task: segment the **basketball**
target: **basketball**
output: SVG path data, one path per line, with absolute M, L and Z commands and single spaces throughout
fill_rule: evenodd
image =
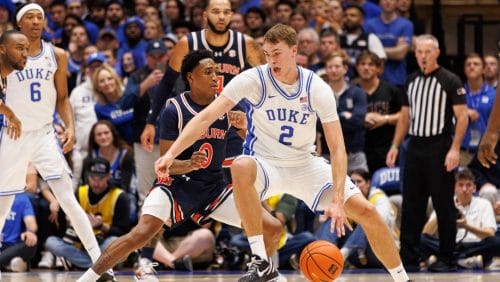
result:
M 339 277 L 343 269 L 343 257 L 337 246 L 325 240 L 318 240 L 307 245 L 303 250 L 300 257 L 300 268 L 305 277 L 310 281 L 319 282 L 328 281 L 332 281 Z

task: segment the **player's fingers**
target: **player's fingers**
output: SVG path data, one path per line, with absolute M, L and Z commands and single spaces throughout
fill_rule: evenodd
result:
M 345 230 L 344 225 L 342 220 L 337 220 L 337 234 L 339 234 L 339 236 L 337 237 L 345 236 Z
M 346 219 L 344 223 L 345 225 L 346 226 L 347 226 L 350 231 L 353 231 L 353 228 L 349 221 Z
M 332 217 L 331 216 L 330 231 L 332 233 L 336 232 L 335 231 L 336 224 L 336 220 Z

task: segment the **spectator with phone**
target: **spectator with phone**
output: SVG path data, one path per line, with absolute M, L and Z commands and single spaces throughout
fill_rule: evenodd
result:
M 457 229 L 455 254 L 457 254 L 457 265 L 463 268 L 482 268 L 491 264 L 493 257 L 500 256 L 500 237 L 494 235 L 497 228 L 492 205 L 488 200 L 473 195 L 476 190 L 475 177 L 473 173 L 467 169 L 455 173 L 455 202 L 457 210 L 457 220 L 456 218 Z M 436 214 L 434 211 L 424 227 L 421 239 L 421 250 L 427 256 L 437 254 L 439 247 L 439 241 L 436 237 L 438 227 Z

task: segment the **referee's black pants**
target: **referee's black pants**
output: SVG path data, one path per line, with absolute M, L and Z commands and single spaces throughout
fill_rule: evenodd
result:
M 457 230 L 456 225 L 456 209 L 454 203 L 454 173 L 446 171 L 445 162 L 446 155 L 450 148 L 452 141 L 452 136 L 439 135 L 432 137 L 410 137 L 404 168 L 401 237 L 401 248 L 400 253 L 404 264 L 410 266 L 417 266 L 421 255 L 419 247 L 422 229 L 427 220 L 426 211 L 429 195 L 437 215 L 439 238 L 439 252 L 438 257 L 448 260 L 453 258 Z

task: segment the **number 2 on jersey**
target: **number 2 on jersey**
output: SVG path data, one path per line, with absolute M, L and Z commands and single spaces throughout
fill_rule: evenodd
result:
M 212 160 L 213 154 L 213 148 L 211 144 L 209 143 L 205 143 L 200 146 L 199 151 L 204 151 L 207 155 L 207 160 L 201 164 L 201 168 L 207 168 L 210 164 Z
M 30 84 L 30 89 L 31 101 L 36 102 L 40 101 L 41 99 L 41 92 L 39 89 L 39 88 L 41 84 L 38 82 L 34 82 Z
M 284 139 L 293 137 L 294 132 L 294 128 L 290 126 L 283 125 L 281 128 L 281 132 L 282 132 L 279 137 L 279 142 L 285 145 L 292 145 L 292 143 L 291 141 L 287 141 Z

